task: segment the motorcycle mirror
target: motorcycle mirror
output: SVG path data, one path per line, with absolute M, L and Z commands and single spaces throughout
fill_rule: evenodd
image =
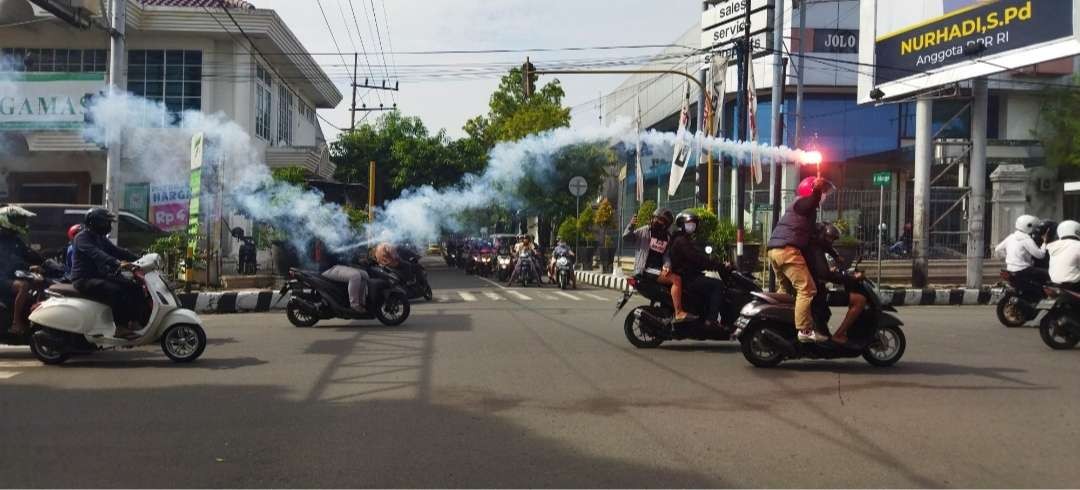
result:
M 705 248 L 705 252 L 708 254 L 712 254 L 714 250 L 715 249 L 711 246 L 706 246 Z

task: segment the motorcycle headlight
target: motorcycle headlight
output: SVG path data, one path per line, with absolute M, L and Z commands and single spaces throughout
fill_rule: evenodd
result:
M 557 260 L 557 265 L 562 266 L 566 266 L 569 262 L 567 258 L 563 257 L 562 257 Z
M 761 306 L 753 302 L 747 304 L 741 309 L 740 314 L 742 316 L 746 316 L 750 317 L 758 315 L 761 312 L 762 308 Z
M 509 265 L 510 263 L 510 259 L 508 258 L 499 258 L 498 261 L 500 265 Z

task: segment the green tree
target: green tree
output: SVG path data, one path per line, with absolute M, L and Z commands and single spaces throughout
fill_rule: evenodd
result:
M 530 97 L 526 97 L 522 85 L 522 71 L 516 68 L 501 78 L 499 88 L 490 96 L 488 113 L 468 120 L 463 128 L 470 138 L 486 149 L 490 149 L 499 141 L 513 141 L 529 135 L 561 127 L 570 126 L 570 109 L 561 105 L 565 93 L 557 79 L 546 84 Z
M 594 230 L 595 210 L 590 206 L 586 206 L 580 213 L 577 218 L 577 228 L 582 240 L 588 243 L 595 239 Z
M 563 222 L 559 225 L 557 233 L 558 239 L 566 241 L 571 244 L 576 242 L 578 240 L 579 236 L 578 228 L 576 219 L 572 217 L 568 217 L 563 220 Z
M 607 170 L 615 159 L 614 153 L 603 144 L 580 144 L 565 147 L 559 150 L 552 156 L 546 171 L 529 173 L 520 181 L 516 194 L 523 202 L 528 211 L 546 216 L 563 216 L 575 213 L 576 199 L 566 190 L 570 179 L 575 176 L 583 176 L 594 191 L 581 197 L 583 202 L 590 200 L 589 195 L 595 196 L 595 191 L 608 174 Z M 525 161 L 522 165 L 540 168 L 539 162 Z
M 593 224 L 599 234 L 599 240 L 602 240 L 604 246 L 609 246 L 608 230 L 616 226 L 615 213 L 614 208 L 608 199 L 604 198 L 597 207 L 593 219 Z
M 656 202 L 650 200 L 646 200 L 642 202 L 636 215 L 637 226 L 643 226 L 649 223 L 653 214 L 657 210 L 657 206 Z
M 1080 167 L 1080 107 L 1080 76 L 1076 76 L 1070 87 L 1051 90 L 1045 92 L 1041 113 L 1042 124 L 1032 133 L 1041 140 L 1045 150 L 1047 160 L 1050 164 Z

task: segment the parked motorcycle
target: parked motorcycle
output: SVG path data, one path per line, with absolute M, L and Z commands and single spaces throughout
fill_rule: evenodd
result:
M 181 307 L 179 300 L 161 274 L 162 260 L 158 254 L 147 254 L 134 263 L 134 270 L 121 272 L 121 277 L 142 286 L 148 306 L 148 317 L 141 322 L 143 328 L 137 331 L 138 337 L 131 340 L 112 338 L 115 326 L 111 309 L 108 305 L 89 299 L 67 284 L 52 285 L 46 292 L 50 298 L 39 304 L 30 315 L 32 334 L 29 344 L 34 355 L 44 364 L 59 364 L 65 362 L 70 356 L 104 350 L 139 347 L 159 343 L 164 354 L 173 361 L 183 363 L 194 361 L 205 351 L 207 340 L 201 321 L 195 312 Z
M 1038 313 L 1037 306 L 1039 302 L 1045 299 L 1044 284 L 1040 282 L 1022 278 L 1004 269 L 1000 272 L 1002 281 L 1000 285 L 1005 291 L 997 303 L 996 308 L 997 317 L 1002 324 L 1011 328 L 1020 327 L 1035 318 Z
M 1036 306 L 1038 313 L 1035 321 L 1039 324 L 1040 335 L 1045 344 L 1051 348 L 1057 350 L 1073 349 L 1080 341 L 1080 293 L 1056 286 L 1046 286 L 1045 291 L 1047 298 L 1039 302 Z
M 649 305 L 636 307 L 627 316 L 624 322 L 624 333 L 631 344 L 639 348 L 656 348 L 666 341 L 693 340 L 704 340 L 725 341 L 732 340 L 736 329 L 735 322 L 741 309 L 753 299 L 752 293 L 762 291 L 752 275 L 732 269 L 720 271 L 720 279 L 726 288 L 725 301 L 719 316 L 720 328 L 707 327 L 704 317 L 705 306 L 693 301 L 684 300 L 687 310 L 700 318 L 692 321 L 675 322 L 669 286 L 659 284 L 653 281 L 640 281 L 634 277 L 627 280 L 630 288 L 617 303 L 616 314 L 624 307 L 634 294 L 639 294 L 650 301 Z
M 869 279 L 864 278 L 853 287 L 867 298 L 867 306 L 856 322 L 847 333 L 848 341 L 842 345 L 830 342 L 816 343 L 798 343 L 794 317 L 794 298 L 786 294 L 764 293 L 753 293 L 755 300 L 744 306 L 737 321 L 735 337 L 739 339 L 744 357 L 753 365 L 759 367 L 773 367 L 785 360 L 808 358 L 813 359 L 853 358 L 861 356 L 870 364 L 881 367 L 891 366 L 900 360 L 906 350 L 906 339 L 901 327 L 902 323 L 893 313 L 897 311 L 891 306 L 883 305 L 874 285 Z M 857 270 L 858 260 L 849 272 Z
M 393 271 L 376 265 L 368 268 L 369 280 L 364 312 L 358 312 L 350 307 L 346 283 L 331 281 L 315 271 L 304 271 L 293 268 L 289 272 L 290 279 L 283 287 L 279 294 L 292 293 L 286 308 L 286 316 L 295 327 L 312 327 L 320 321 L 337 318 L 352 320 L 366 320 L 375 319 L 388 326 L 396 326 L 405 322 L 410 313 L 410 305 L 407 292 L 400 284 L 398 277 Z

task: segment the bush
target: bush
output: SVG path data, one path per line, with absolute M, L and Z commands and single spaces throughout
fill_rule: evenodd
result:
M 595 213 L 591 206 L 588 206 L 584 209 L 583 209 L 577 219 L 577 231 L 582 241 L 588 243 L 595 238 L 593 235 L 593 225 Z
M 649 222 L 653 214 L 657 209 L 657 205 L 654 201 L 646 200 L 641 205 L 636 215 L 637 222 L 638 226 L 643 226 Z

